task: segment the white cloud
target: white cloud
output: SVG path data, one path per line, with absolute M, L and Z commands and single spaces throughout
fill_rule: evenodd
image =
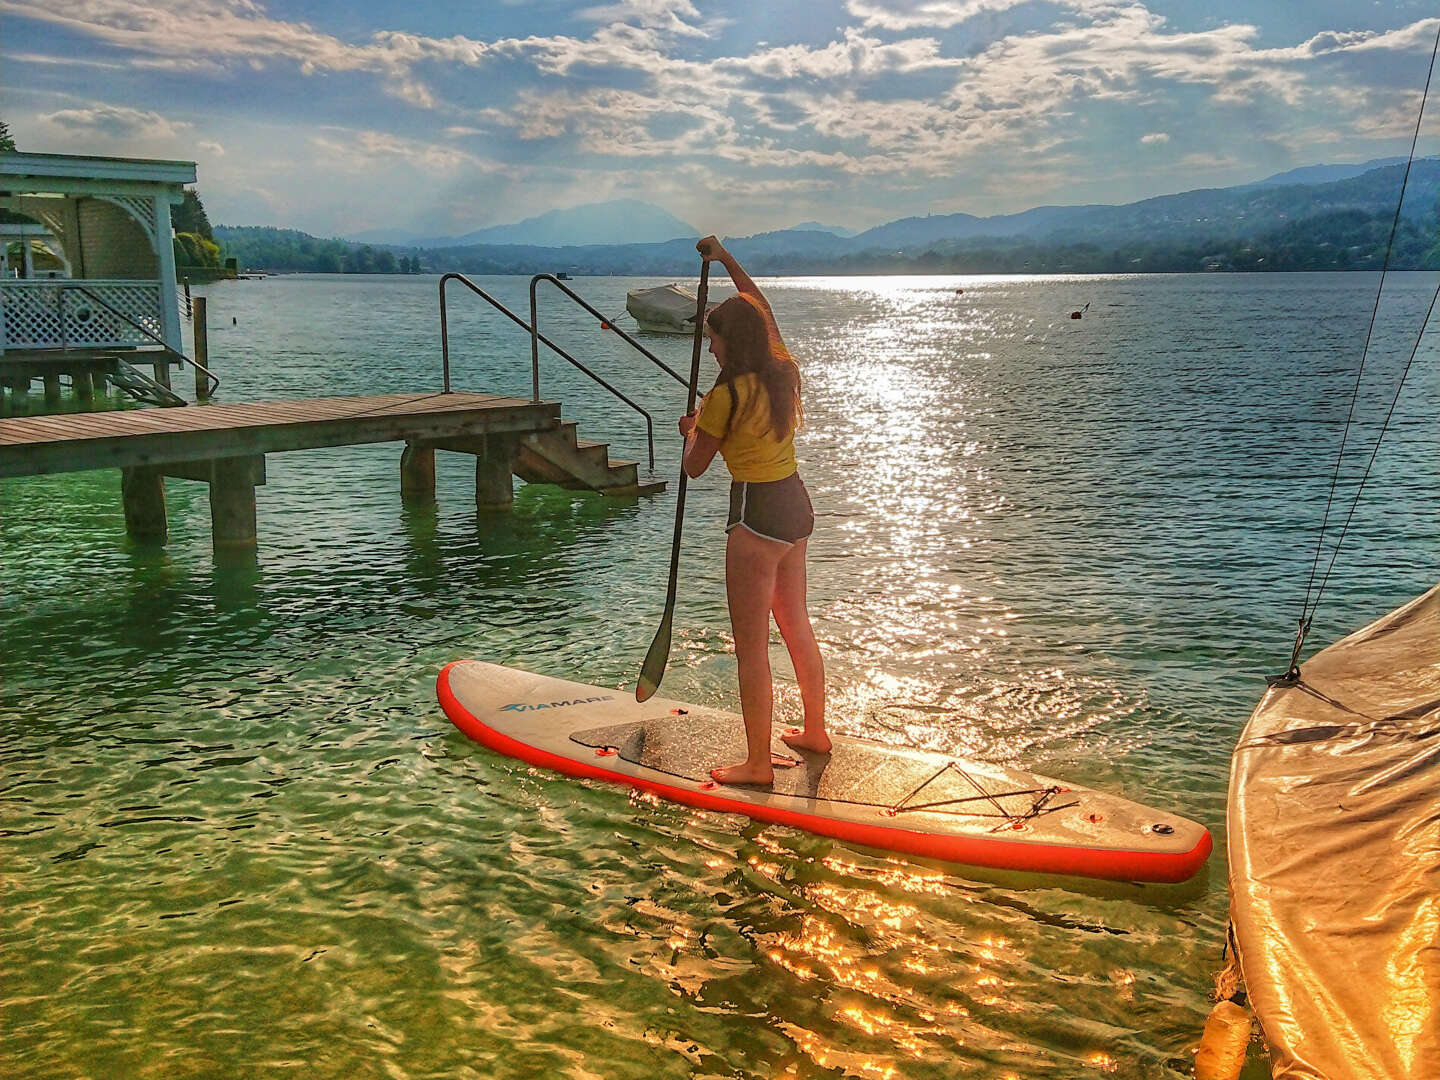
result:
M 740 72 L 781 80 L 808 78 L 827 80 L 845 79 L 957 67 L 964 61 L 942 55 L 937 41 L 932 38 L 918 38 L 887 44 L 852 29 L 846 29 L 842 39 L 819 48 L 792 46 L 773 48 L 744 57 L 729 57 L 716 61 L 716 66 L 729 72 Z
M 183 17 L 177 17 L 172 5 L 154 0 L 61 0 L 41 7 L 24 0 L 0 0 L 0 13 L 46 21 L 138 54 L 141 65 L 186 71 L 213 70 L 230 63 L 248 64 L 257 71 L 277 62 L 295 63 L 305 75 L 323 71 L 369 71 L 394 75 L 390 88 L 411 100 L 425 96 L 405 75 L 416 64 L 429 61 L 475 67 L 495 48 L 504 48 L 504 43 L 484 43 L 460 36 L 438 39 L 395 31 L 376 31 L 368 44 L 350 44 L 303 23 L 271 18 L 255 0 L 186 0 Z
M 97 104 L 89 107 L 59 110 L 41 118 L 71 133 L 93 134 L 110 137 L 133 137 L 140 136 L 157 139 L 172 138 L 193 125 L 176 121 L 154 112 L 119 106 Z
M 582 9 L 579 13 L 580 17 L 602 23 L 624 22 L 685 36 L 704 36 L 706 29 L 694 24 L 700 20 L 700 13 L 690 0 L 622 0 L 619 2 Z
M 118 63 L 106 62 L 84 57 L 64 56 L 24 53 L 11 53 L 3 55 L 3 60 L 7 63 L 30 64 L 49 66 L 63 66 L 91 68 L 101 70 L 124 70 L 126 65 Z
M 846 0 L 852 22 L 825 41 L 787 44 L 768 23 L 768 38 L 716 57 L 714 40 L 744 41 L 742 33 L 705 37 L 717 23 L 722 0 L 604 0 L 578 13 L 593 29 L 487 40 L 382 29 L 350 42 L 309 24 L 276 17 L 259 0 L 187 0 L 182 19 L 165 0 L 0 0 L 0 16 L 46 21 L 105 45 L 96 59 L 8 55 L 5 62 L 75 64 L 77 81 L 87 77 L 83 65 L 163 68 L 201 81 L 247 67 L 266 72 L 285 66 L 308 75 L 347 72 L 414 110 L 417 121 L 388 133 L 297 125 L 296 134 L 356 173 L 410 166 L 459 177 L 502 168 L 456 147 L 501 141 L 515 159 L 510 176 L 547 157 L 601 185 L 644 169 L 648 185 L 700 168 L 719 189 L 775 200 L 867 181 L 882 201 L 895 192 L 951 184 L 958 200 L 985 191 L 1003 203 L 1044 187 L 1064 191 L 1069 173 L 1121 167 L 1096 155 L 1144 145 L 1147 175 L 1167 171 L 1180 155 L 1169 132 L 1182 130 L 1177 114 L 1203 116 L 1207 131 L 1231 136 L 1226 152 L 1260 148 L 1277 157 L 1334 141 L 1397 139 L 1414 102 L 1385 59 L 1427 51 L 1440 20 L 1428 19 L 1387 30 L 1327 30 L 1285 47 L 1263 47 L 1260 28 L 1242 22 L 1185 30 L 1133 0 Z M 84 101 L 44 116 L 54 132 L 144 133 L 154 143 L 190 129 L 132 102 L 103 106 Z M 248 155 L 226 134 L 231 169 Z M 991 18 L 1024 6 L 1024 20 Z
M 315 135 L 311 140 L 314 146 L 323 151 L 325 160 L 339 167 L 355 171 L 371 169 L 379 164 L 398 163 L 441 172 L 454 172 L 462 169 L 487 172 L 503 171 L 504 166 L 450 146 L 405 138 L 384 132 L 369 130 L 327 129 L 324 133 Z
M 875 0 L 847 0 L 846 11 L 861 19 L 863 26 L 900 32 L 923 27 L 942 29 L 951 28 L 983 14 L 996 14 L 1033 3 L 1035 0 L 918 0 L 879 2 Z M 1095 12 L 1119 6 L 1115 0 L 1054 0 L 1059 6 L 1074 12 Z

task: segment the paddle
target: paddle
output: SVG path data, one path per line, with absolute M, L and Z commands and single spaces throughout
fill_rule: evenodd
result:
M 667 594 L 662 620 L 644 660 L 635 692 L 637 702 L 644 702 L 654 695 L 664 675 L 671 646 L 673 614 L 676 600 L 683 519 L 686 499 L 687 477 L 682 462 L 678 484 L 676 511 Z M 686 416 L 694 412 L 697 396 L 708 288 L 709 260 L 704 260 L 702 265 L 697 302 L 697 308 Z

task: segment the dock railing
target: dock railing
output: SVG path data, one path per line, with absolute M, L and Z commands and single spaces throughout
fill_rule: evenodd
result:
M 676 380 L 683 387 L 689 388 L 687 380 L 681 375 L 662 361 L 628 333 L 616 326 L 612 319 L 598 310 L 555 276 L 547 273 L 534 275 L 530 283 L 530 299 L 532 334 L 532 364 L 535 382 L 538 388 L 538 338 L 537 287 L 539 282 L 548 281 L 552 283 L 577 304 L 596 318 L 603 329 L 613 332 L 629 345 Z
M 642 416 L 646 423 L 649 466 L 652 473 L 655 466 L 653 420 L 651 414 L 621 391 L 540 332 L 534 322 L 535 284 L 542 279 L 552 280 L 603 322 L 610 326 L 608 319 L 550 275 L 538 275 L 531 282 L 532 321 L 527 322 L 464 275 L 456 272 L 449 272 L 441 276 L 439 283 L 439 299 L 441 328 L 443 393 L 451 393 L 446 286 L 451 281 L 457 281 L 528 333 L 532 341 L 532 401 L 540 402 L 539 343 L 544 345 Z M 627 341 L 685 385 L 685 380 L 628 336 L 620 332 Z

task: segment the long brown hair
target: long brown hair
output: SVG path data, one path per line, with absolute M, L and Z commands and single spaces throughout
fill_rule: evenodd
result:
M 732 384 L 742 375 L 755 374 L 764 390 L 769 404 L 770 427 L 777 439 L 784 440 L 799 426 L 802 416 L 799 368 L 782 342 L 772 316 L 757 300 L 746 294 L 740 294 L 726 300 L 708 314 L 706 322 L 712 333 L 720 336 L 724 343 L 724 362 L 715 383 L 716 390 L 722 384 Z M 732 407 L 724 432 L 727 437 L 740 417 L 736 415 L 739 402 L 733 385 L 728 385 Z M 755 407 L 757 397 L 750 397 L 742 410 L 747 416 Z

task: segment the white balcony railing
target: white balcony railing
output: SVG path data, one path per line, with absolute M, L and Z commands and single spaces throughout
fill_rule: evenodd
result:
M 0 280 L 0 349 L 74 349 L 153 345 L 164 336 L 161 281 L 135 280 Z

